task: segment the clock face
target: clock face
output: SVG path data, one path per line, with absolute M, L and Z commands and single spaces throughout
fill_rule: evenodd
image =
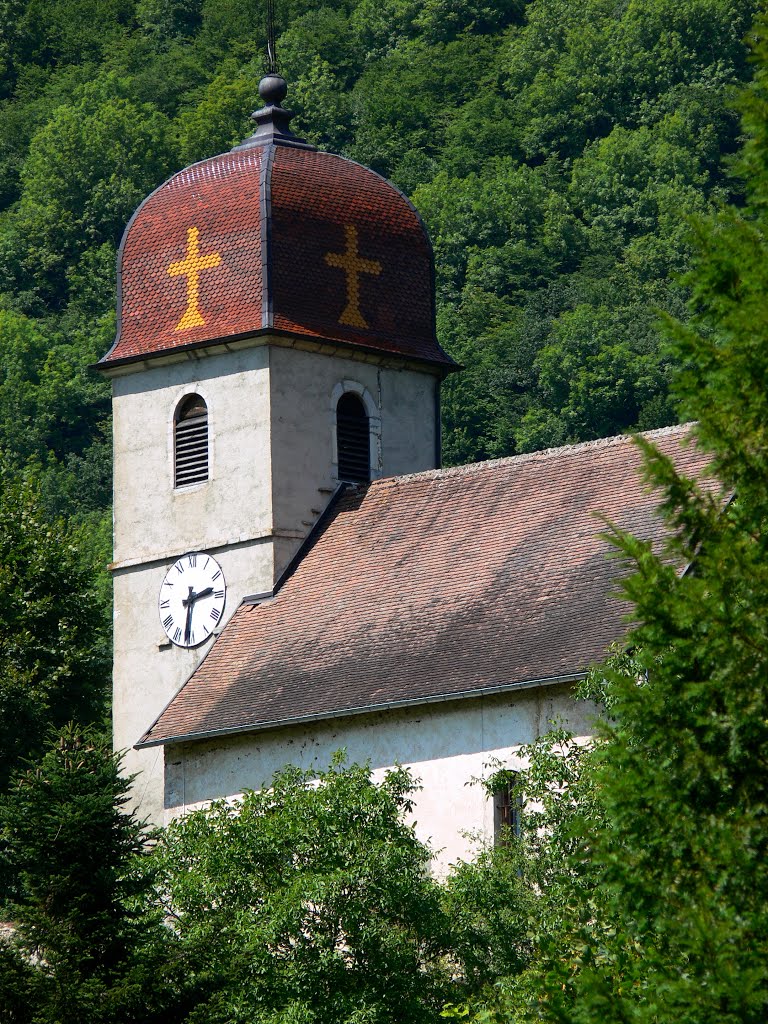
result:
M 161 586 L 159 597 L 159 613 L 162 626 L 172 643 L 185 648 L 195 647 L 207 640 L 219 623 L 224 609 L 226 598 L 226 585 L 221 567 L 214 558 L 203 552 L 192 552 L 182 556 L 169 569 Z

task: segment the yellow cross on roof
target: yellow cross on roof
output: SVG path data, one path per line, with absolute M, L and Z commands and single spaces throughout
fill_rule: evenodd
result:
M 200 276 L 201 271 L 214 268 L 221 264 L 222 260 L 220 253 L 213 253 L 200 257 L 199 246 L 199 231 L 197 227 L 190 227 L 187 231 L 187 253 L 183 260 L 171 263 L 166 271 L 172 276 L 187 276 L 187 306 L 186 311 L 177 325 L 175 330 L 182 330 L 197 326 L 203 326 L 205 322 L 199 308 Z
M 366 273 L 377 277 L 383 268 L 379 261 L 362 258 L 359 254 L 357 228 L 352 225 L 345 225 L 346 249 L 345 253 L 325 253 L 325 262 L 330 266 L 344 270 L 346 274 L 347 304 L 339 319 L 339 323 L 346 325 L 366 328 L 369 326 L 360 309 L 360 288 L 359 275 Z

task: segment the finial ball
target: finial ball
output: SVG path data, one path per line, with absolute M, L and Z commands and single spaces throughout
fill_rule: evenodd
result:
M 265 104 L 272 105 L 280 105 L 287 93 L 287 85 L 285 80 L 279 75 L 272 73 L 262 78 L 259 84 L 258 89 L 259 94 Z

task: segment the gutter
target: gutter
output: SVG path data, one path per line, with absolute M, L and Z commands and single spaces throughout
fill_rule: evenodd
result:
M 485 687 L 452 693 L 435 694 L 419 698 L 385 702 L 272 720 L 253 723 L 229 728 L 206 730 L 158 739 L 142 739 L 134 745 L 134 749 L 143 749 L 154 746 L 165 746 L 178 743 L 196 742 L 282 728 L 386 711 L 418 707 L 423 705 L 498 695 L 511 692 L 574 683 L 586 677 L 586 671 L 528 680 L 491 687 Z

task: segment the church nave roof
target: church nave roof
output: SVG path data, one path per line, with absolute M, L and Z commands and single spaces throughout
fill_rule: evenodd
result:
M 273 598 L 260 604 L 242 603 L 203 662 L 144 737 L 140 745 L 271 728 L 282 725 L 576 678 L 624 634 L 627 606 L 615 597 L 615 579 L 623 569 L 609 554 L 598 513 L 639 536 L 660 543 L 665 532 L 656 511 L 658 497 L 648 493 L 639 473 L 642 456 L 630 437 L 622 436 L 507 459 L 380 480 L 342 495 L 289 578 Z M 705 477 L 708 458 L 692 443 L 685 443 L 691 426 L 655 430 L 646 435 L 688 476 Z

